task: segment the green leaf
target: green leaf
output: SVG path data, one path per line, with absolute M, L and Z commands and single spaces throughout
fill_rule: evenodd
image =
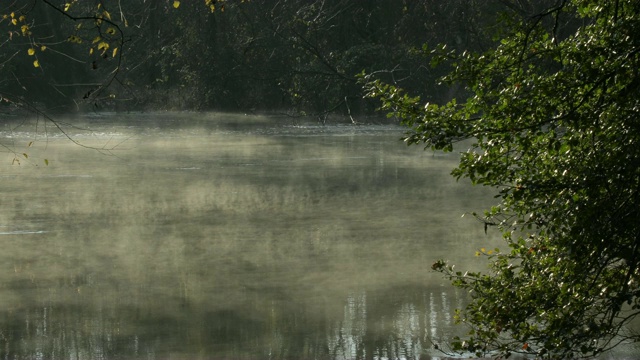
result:
M 490 271 L 485 274 L 463 273 L 441 263 L 434 264 L 434 269 L 449 278 L 453 285 L 470 291 L 471 300 L 459 318 L 476 332 L 465 342 L 458 342 L 453 348 L 475 352 L 478 344 L 496 345 L 486 350 L 505 356 L 510 353 L 540 351 L 540 357 L 570 358 L 576 350 L 594 356 L 600 351 L 597 344 L 609 344 L 634 317 L 621 314 L 623 302 L 639 305 L 638 276 L 640 257 L 637 236 L 640 232 L 640 210 L 634 200 L 639 198 L 640 128 L 637 124 L 639 99 L 637 70 L 640 66 L 638 52 L 640 15 L 634 0 L 607 2 L 569 0 L 561 2 L 561 6 L 522 18 L 515 12 L 507 13 L 496 27 L 500 31 L 493 44 L 482 54 L 457 53 L 442 45 L 431 52 L 431 61 L 434 65 L 451 64 L 451 71 L 441 82 L 464 86 L 457 101 L 421 104 L 419 98 L 398 87 L 363 75 L 368 96 L 379 98 L 382 109 L 408 127 L 407 144 L 425 144 L 427 148 L 451 150 L 453 144 L 469 140 L 452 175 L 493 189 L 496 201 L 478 220 L 498 227 L 510 252 L 479 250 L 476 255 L 486 254 Z M 575 26 L 561 36 L 555 27 L 560 19 Z M 640 341 L 640 335 L 632 335 L 633 340 Z

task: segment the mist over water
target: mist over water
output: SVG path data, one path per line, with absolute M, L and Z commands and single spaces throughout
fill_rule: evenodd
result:
M 429 270 L 432 263 L 442 257 L 469 268 L 481 268 L 482 260 L 474 257 L 474 249 L 496 245 L 495 235 L 486 236 L 480 223 L 461 214 L 486 208 L 492 201 L 487 190 L 454 180 L 448 173 L 458 160 L 455 154 L 436 154 L 400 143 L 401 128 L 387 125 L 347 126 L 299 125 L 289 120 L 210 114 L 143 114 L 124 116 L 98 116 L 77 120 L 92 131 L 66 128 L 68 134 L 85 146 L 112 149 L 100 152 L 75 145 L 59 133 L 36 131 L 31 125 L 5 127 L 0 137 L 19 154 L 21 165 L 11 165 L 14 154 L 8 153 L 1 160 L 0 232 L 0 359 L 332 359 L 439 358 L 444 355 L 433 348 L 465 330 L 453 327 L 453 309 L 463 307 L 466 297 Z

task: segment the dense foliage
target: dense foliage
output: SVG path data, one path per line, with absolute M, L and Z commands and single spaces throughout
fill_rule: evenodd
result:
M 437 0 L 403 1 L 290 0 L 274 2 L 246 1 L 102 0 L 55 2 L 47 0 L 31 0 L 0 4 L 0 27 L 5 31 L 0 46 L 0 71 L 6 75 L 0 85 L 0 94 L 17 104 L 21 100 L 52 110 L 142 110 L 149 109 L 251 111 L 279 111 L 297 115 L 313 115 L 323 120 L 330 113 L 349 115 L 374 113 L 376 103 L 363 98 L 363 91 L 355 76 L 363 70 L 379 73 L 413 91 L 437 94 L 441 89 L 432 85 L 437 77 L 445 74 L 424 67 L 420 53 L 412 50 L 424 43 L 446 43 L 459 49 L 481 46 L 486 43 L 485 26 L 491 22 L 499 0 L 477 2 L 464 0 L 442 2 Z
M 382 99 L 382 108 L 401 119 L 411 129 L 406 138 L 409 144 L 422 143 L 431 148 L 452 151 L 456 143 L 466 138 L 473 142 L 452 174 L 497 189 L 500 202 L 483 215 L 476 215 L 486 226 L 495 225 L 502 231 L 508 249 L 483 250 L 478 253 L 489 258 L 490 270 L 484 273 L 459 272 L 445 261 L 437 261 L 432 268 L 451 278 L 454 285 L 470 291 L 472 301 L 458 316 L 458 320 L 470 326 L 469 338 L 454 343 L 456 349 L 480 354 L 494 351 L 498 354 L 525 353 L 549 358 L 586 357 L 600 353 L 626 340 L 640 340 L 626 327 L 640 312 L 640 124 L 640 3 L 633 0 L 600 1 L 588 0 L 564 0 L 530 11 L 511 11 L 503 18 L 495 46 L 484 52 L 452 52 L 441 46 L 432 52 L 434 63 L 449 62 L 454 68 L 444 81 L 463 85 L 467 91 L 465 96 L 440 105 L 411 96 L 397 86 L 369 78 L 369 95 Z

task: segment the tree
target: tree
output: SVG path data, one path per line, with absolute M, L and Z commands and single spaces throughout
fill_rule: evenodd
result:
M 473 214 L 487 226 L 496 226 L 502 233 L 508 250 L 479 251 L 478 255 L 487 257 L 489 268 L 486 272 L 460 272 L 442 259 L 431 267 L 452 280 L 453 284 L 470 292 L 470 301 L 456 319 L 470 327 L 468 338 L 454 341 L 454 350 L 507 356 L 513 353 L 533 354 L 546 358 L 589 357 L 610 349 L 626 340 L 640 340 L 627 326 L 640 312 L 640 144 L 640 3 L 633 0 L 598 1 L 592 0 L 560 0 L 551 2 L 507 2 L 494 45 L 485 52 L 461 52 L 439 47 L 430 52 L 434 63 L 448 63 L 452 70 L 443 80 L 449 84 L 459 84 L 465 88 L 464 96 L 442 104 L 426 103 L 393 84 L 385 83 L 370 76 L 365 78 L 368 96 L 380 98 L 382 109 L 397 117 L 410 128 L 405 139 L 408 144 L 423 144 L 432 149 L 452 151 L 457 143 L 466 140 L 471 144 L 452 173 L 457 178 L 468 178 L 474 183 L 496 188 L 499 203 L 481 215 Z
M 122 59 L 122 49 L 125 42 L 125 34 L 122 19 L 112 19 L 110 9 L 101 2 L 83 3 L 72 1 L 59 7 L 46 0 L 24 2 L 12 2 L 1 9 L 2 26 L 7 30 L 8 38 L 3 42 L 0 54 L 3 59 L 3 73 L 12 75 L 7 77 L 0 90 L 4 100 L 18 106 L 38 110 L 45 105 L 50 109 L 66 109 L 80 98 L 95 100 L 110 95 L 106 93 L 106 88 L 116 80 Z M 38 102 L 38 109 L 32 106 Z
M 11 74 L 0 86 L 0 92 L 15 103 L 39 103 L 48 109 L 73 110 L 207 109 L 242 111 L 253 109 L 311 115 L 323 119 L 329 113 L 353 114 L 372 113 L 376 105 L 371 99 L 362 99 L 362 89 L 355 77 L 364 69 L 370 72 L 393 68 L 386 76 L 410 90 L 436 92 L 431 80 L 441 75 L 424 67 L 420 53 L 411 50 L 426 42 L 448 42 L 453 48 L 484 44 L 483 24 L 491 21 L 485 10 L 492 7 L 467 0 L 374 1 L 352 2 L 341 0 L 286 0 L 275 2 L 215 1 L 133 0 L 125 2 L 113 0 L 69 1 L 58 3 L 48 0 L 31 0 L 0 5 L 0 15 L 6 15 L 0 25 L 11 34 L 10 41 L 0 43 L 0 62 L 4 63 L 3 73 Z
M 224 0 L 200 0 L 197 5 L 171 0 L 148 1 L 140 0 L 126 1 L 104 0 L 55 2 L 48 0 L 31 0 L 27 1 L 15 1 L 0 5 L 0 27 L 6 31 L 0 42 L 0 71 L 8 75 L 0 84 L 0 94 L 5 103 L 42 112 L 43 109 L 65 111 L 76 109 L 86 110 L 85 104 L 96 106 L 106 103 L 113 108 L 115 103 L 133 95 L 132 84 L 128 79 L 129 73 L 143 65 L 148 57 L 146 53 L 158 51 L 162 44 L 157 39 L 158 24 L 163 20 L 172 20 L 172 16 L 186 7 L 197 8 L 199 13 L 206 14 L 223 11 L 228 2 Z M 150 34 L 148 43 L 140 40 Z M 182 40 L 188 40 L 188 36 L 182 36 Z
M 355 77 L 364 69 L 372 72 L 394 67 L 394 74 L 388 74 L 409 89 L 424 90 L 424 86 L 436 77 L 435 73 L 425 68 L 418 53 L 410 51 L 426 41 L 446 41 L 453 35 L 452 42 L 460 45 L 478 42 L 476 34 L 465 29 L 485 18 L 469 11 L 468 0 L 459 0 L 446 2 L 427 0 L 398 2 L 394 0 L 357 2 L 341 0 L 318 0 L 312 1 L 284 0 L 273 3 L 263 2 L 227 3 L 227 11 L 214 14 L 202 10 L 201 4 L 182 2 L 177 10 L 155 7 L 150 11 L 146 25 L 141 31 L 145 36 L 135 37 L 128 58 L 131 63 L 146 66 L 131 66 L 127 74 L 139 106 L 244 111 L 255 109 L 259 111 L 285 111 L 289 114 L 313 116 L 322 119 L 329 113 L 353 114 L 372 113 L 375 105 L 371 99 L 362 100 L 362 89 Z

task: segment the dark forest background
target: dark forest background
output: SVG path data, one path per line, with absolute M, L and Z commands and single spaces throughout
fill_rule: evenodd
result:
M 425 94 L 435 101 L 448 100 L 457 89 L 437 85 L 437 79 L 449 70 L 445 67 L 432 68 L 426 55 L 437 44 L 444 44 L 452 49 L 480 51 L 491 44 L 497 13 L 515 3 L 498 0 L 474 1 L 466 0 L 372 1 L 322 0 L 314 1 L 298 0 L 227 2 L 219 4 L 214 13 L 201 1 L 182 1 L 177 8 L 168 0 L 145 1 L 135 0 L 118 5 L 117 1 L 103 1 L 97 11 L 95 2 L 74 2 L 67 15 L 54 10 L 43 1 L 34 1 L 18 9 L 3 9 L 4 14 L 26 15 L 31 34 L 23 37 L 5 15 L 3 26 L 16 34 L 4 40 L 0 49 L 0 93 L 15 103 L 16 99 L 50 111 L 208 110 L 254 112 L 285 112 L 292 115 L 309 115 L 324 119 L 327 114 L 358 115 L 372 114 L 378 105 L 374 99 L 363 99 L 363 89 L 356 76 L 364 71 L 399 85 L 411 93 Z M 109 17 L 122 33 L 109 30 L 81 17 L 109 10 Z M 111 51 L 90 51 L 96 36 L 122 42 L 115 58 Z M 28 48 L 35 48 L 39 66 L 33 66 Z M 516 2 L 520 11 L 528 11 L 529 1 Z

